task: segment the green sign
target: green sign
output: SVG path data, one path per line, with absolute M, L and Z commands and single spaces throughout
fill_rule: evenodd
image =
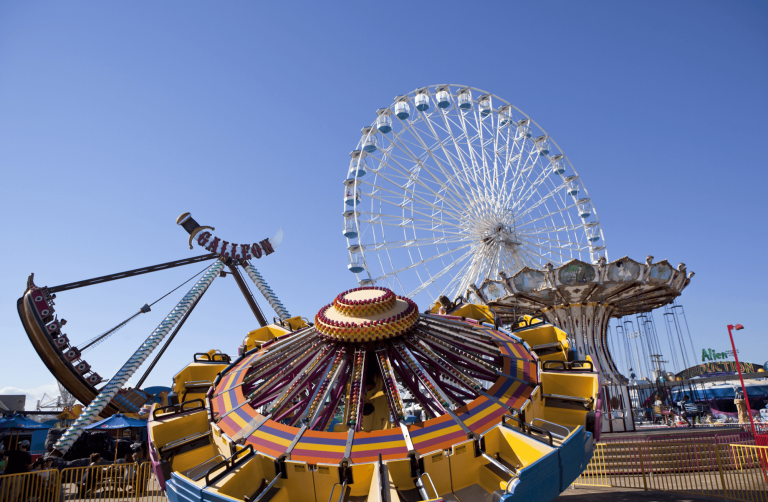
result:
M 716 352 L 712 349 L 702 349 L 702 362 L 728 359 L 726 358 L 730 357 L 733 353 L 733 351 L 721 352 Z

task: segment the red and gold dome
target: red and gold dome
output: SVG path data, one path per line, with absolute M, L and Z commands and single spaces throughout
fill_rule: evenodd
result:
M 315 328 L 324 337 L 339 341 L 354 342 L 364 342 L 382 340 L 402 335 L 411 331 L 419 321 L 418 306 L 408 298 L 397 296 L 390 289 L 377 287 L 361 287 L 349 290 L 338 295 L 332 304 L 324 306 L 315 317 Z

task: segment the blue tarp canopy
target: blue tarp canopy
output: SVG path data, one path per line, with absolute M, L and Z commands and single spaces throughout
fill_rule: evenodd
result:
M 99 421 L 84 427 L 84 429 L 91 430 L 95 429 L 102 430 L 122 429 L 129 428 L 143 428 L 147 427 L 147 422 L 142 420 L 133 419 L 119 413 L 109 417 L 109 418 Z
M 0 419 L 0 430 L 17 429 L 27 430 L 40 429 L 48 429 L 52 426 L 39 423 L 33 420 L 20 415 L 15 414 L 10 416 Z

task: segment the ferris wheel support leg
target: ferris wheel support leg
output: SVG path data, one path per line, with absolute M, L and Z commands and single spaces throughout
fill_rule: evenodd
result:
M 93 422 L 128 380 L 189 310 L 194 305 L 196 300 L 203 294 L 218 275 L 224 266 L 223 261 L 218 261 L 207 269 L 205 273 L 153 332 L 106 385 L 61 437 L 54 446 L 54 450 L 63 455 L 81 435 L 85 427 Z
M 282 319 L 287 319 L 291 317 L 289 313 L 266 282 L 258 271 L 249 263 L 243 267 L 248 275 L 276 313 Z

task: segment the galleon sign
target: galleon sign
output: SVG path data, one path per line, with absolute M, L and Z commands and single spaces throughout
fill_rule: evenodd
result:
M 177 224 L 181 225 L 190 235 L 189 240 L 190 249 L 193 249 L 192 240 L 195 239 L 198 245 L 210 252 L 226 258 L 231 258 L 235 260 L 249 260 L 253 258 L 259 259 L 264 255 L 272 254 L 277 246 L 281 243 L 283 234 L 282 229 L 271 240 L 267 238 L 260 241 L 248 244 L 240 244 L 227 241 L 213 235 L 208 229 L 212 231 L 216 229 L 208 226 L 201 226 L 192 218 L 190 213 L 183 213 L 177 220 Z
M 259 259 L 264 255 L 268 255 L 275 252 L 268 238 L 257 243 L 245 244 L 230 243 L 212 235 L 209 231 L 201 232 L 197 238 L 197 242 L 200 246 L 213 253 L 216 253 L 224 257 L 230 257 L 237 260 L 249 260 L 252 256 Z

